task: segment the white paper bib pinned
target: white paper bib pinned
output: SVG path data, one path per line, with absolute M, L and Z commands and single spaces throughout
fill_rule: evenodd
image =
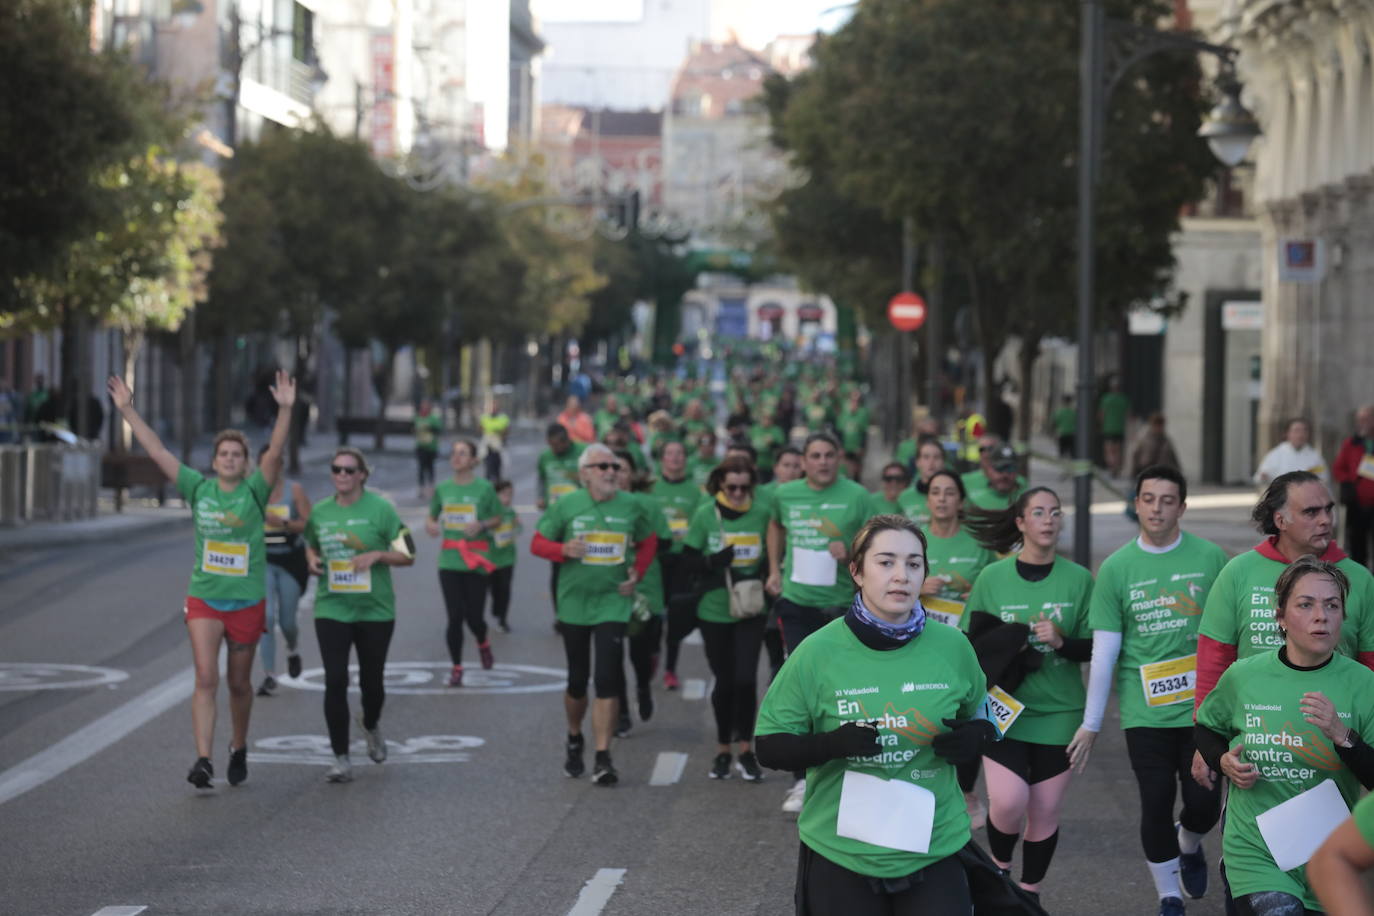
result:
M 1316 786 L 1256 816 L 1256 823 L 1278 869 L 1287 871 L 1307 863 L 1325 840 L 1349 816 L 1349 810 L 1334 781 L 1328 778 Z
M 795 584 L 813 586 L 834 586 L 837 581 L 837 562 L 828 550 L 815 550 L 804 548 L 790 547 L 793 566 L 791 579 Z
M 930 790 L 902 780 L 888 780 L 855 771 L 845 771 L 837 819 L 837 835 L 878 846 L 915 853 L 929 852 L 935 813 L 935 796 Z

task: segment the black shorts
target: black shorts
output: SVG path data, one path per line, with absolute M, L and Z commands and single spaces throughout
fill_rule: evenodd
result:
M 1066 746 L 1035 744 L 1014 739 L 1004 738 L 987 746 L 983 755 L 1013 772 L 1029 785 L 1045 781 L 1066 772 L 1070 766 Z

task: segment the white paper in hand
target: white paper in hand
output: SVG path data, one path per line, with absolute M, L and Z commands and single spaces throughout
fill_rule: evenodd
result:
M 837 581 L 837 562 L 828 550 L 816 550 L 792 547 L 792 581 L 800 585 L 821 586 L 834 586 Z
M 1255 822 L 1279 869 L 1286 871 L 1306 864 L 1325 840 L 1349 815 L 1349 810 L 1334 781 L 1328 778 L 1318 785 L 1258 815 Z
M 935 796 L 931 791 L 907 782 L 882 778 L 848 770 L 844 776 L 837 819 L 837 834 L 878 846 L 916 853 L 929 852 L 935 809 Z

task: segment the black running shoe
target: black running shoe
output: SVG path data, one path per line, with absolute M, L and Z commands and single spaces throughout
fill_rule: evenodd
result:
M 654 711 L 654 702 L 651 687 L 647 686 L 637 688 L 637 696 L 639 716 L 642 722 L 647 722 L 652 718 Z
M 236 750 L 231 747 L 227 772 L 227 780 L 231 786 L 236 786 L 247 780 L 247 748 L 245 746 Z
M 598 752 L 592 776 L 593 784 L 605 787 L 614 786 L 618 781 L 618 774 L 613 766 L 608 752 Z
M 731 775 L 731 755 L 727 752 L 723 752 L 715 756 L 711 769 L 708 774 L 711 779 L 720 780 L 730 779 Z
M 268 697 L 273 696 L 278 684 L 275 678 L 270 674 L 265 677 L 257 691 L 257 696 Z
M 300 654 L 293 653 L 288 656 L 288 673 L 290 677 L 294 679 L 300 677 L 302 669 L 302 664 Z
M 213 767 L 209 758 L 199 756 L 187 775 L 187 781 L 197 788 L 202 789 L 212 788 Z
M 750 782 L 759 782 L 763 780 L 764 775 L 755 755 L 752 751 L 741 752 L 736 762 L 736 766 L 744 780 Z
M 498 620 L 498 626 L 502 632 L 507 634 L 511 633 L 511 628 L 506 617 L 500 617 Z
M 577 778 L 585 773 L 584 751 L 585 745 L 583 735 L 569 736 L 566 745 L 566 757 L 564 767 L 565 774 L 571 778 Z

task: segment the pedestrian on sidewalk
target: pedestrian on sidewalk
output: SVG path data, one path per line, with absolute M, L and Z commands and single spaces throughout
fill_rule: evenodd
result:
M 1285 427 L 1284 439 L 1262 457 L 1253 479 L 1256 484 L 1263 486 L 1282 474 L 1297 470 L 1308 471 L 1317 475 L 1326 483 L 1330 484 L 1330 471 L 1326 462 L 1318 451 L 1311 445 L 1311 425 L 1305 418 L 1298 417 L 1290 420 Z
M 227 644 L 226 680 L 229 690 L 232 725 L 227 776 L 230 785 L 239 785 L 247 779 L 247 735 L 253 700 L 251 677 L 254 653 L 265 627 L 266 561 L 265 506 L 281 472 L 282 452 L 289 434 L 290 410 L 296 395 L 295 380 L 279 369 L 271 392 L 279 408 L 269 444 L 259 467 L 250 473 L 250 453 L 246 437 L 236 429 L 218 432 L 212 446 L 213 479 L 179 462 L 134 408 L 132 392 L 118 376 L 110 376 L 107 387 L 113 404 L 130 427 L 136 439 L 192 509 L 195 526 L 195 563 L 183 609 L 195 663 L 192 721 L 197 757 L 186 779 L 199 789 L 210 788 L 213 776 L 212 755 L 221 644 Z
M 511 423 L 510 418 L 500 407 L 496 396 L 490 395 L 486 413 L 479 419 L 481 430 L 481 445 L 484 452 L 485 477 L 493 483 L 501 479 L 504 451 Z

